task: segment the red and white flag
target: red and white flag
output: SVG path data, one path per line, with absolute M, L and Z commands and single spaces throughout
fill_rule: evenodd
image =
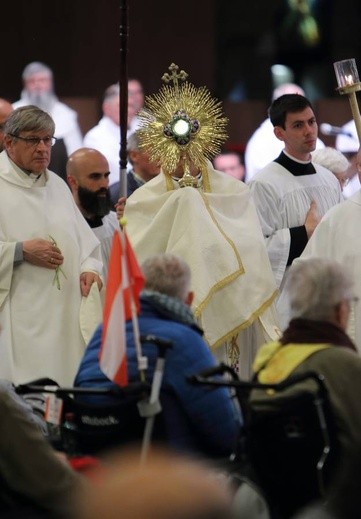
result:
M 125 386 L 128 382 L 127 372 L 126 347 L 125 322 L 132 318 L 132 312 L 139 313 L 140 306 L 139 295 L 144 285 L 144 278 L 126 233 L 119 230 L 114 233 L 108 268 L 108 275 L 106 289 L 101 346 L 99 355 L 100 367 L 107 377 L 120 386 Z

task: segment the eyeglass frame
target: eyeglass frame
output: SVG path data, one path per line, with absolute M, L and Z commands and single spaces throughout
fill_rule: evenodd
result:
M 18 135 L 12 134 L 7 134 L 14 138 L 24 141 L 29 148 L 33 147 L 37 147 L 40 143 L 42 141 L 47 148 L 50 148 L 54 146 L 57 140 L 54 136 L 50 137 L 38 138 L 40 137 L 23 137 Z M 48 139 L 50 144 L 45 143 Z

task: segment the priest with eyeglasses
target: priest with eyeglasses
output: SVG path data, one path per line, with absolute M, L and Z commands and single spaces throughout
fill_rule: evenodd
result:
M 43 377 L 50 377 L 61 385 L 66 385 L 72 382 L 85 347 L 81 324 L 88 295 L 101 289 L 102 283 L 100 276 L 102 267 L 99 243 L 78 209 L 65 182 L 48 169 L 54 138 L 55 123 L 50 115 L 35 106 L 30 105 L 18 108 L 11 113 L 4 126 L 4 150 L 0 155 L 0 327 L 3 331 L 0 335 L 0 376 L 17 384 Z

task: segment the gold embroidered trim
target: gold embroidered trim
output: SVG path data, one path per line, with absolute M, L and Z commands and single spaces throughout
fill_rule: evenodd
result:
M 196 318 L 199 318 L 200 315 L 209 302 L 214 293 L 227 285 L 233 281 L 241 275 L 245 274 L 245 270 L 238 251 L 234 243 L 225 233 L 218 223 L 213 213 L 208 200 L 204 193 L 200 192 L 202 198 L 206 208 L 213 222 L 221 234 L 231 247 L 237 259 L 239 269 L 232 273 L 227 276 L 214 285 L 212 287 L 204 299 L 197 307 L 194 311 Z
M 205 337 L 205 339 L 211 350 L 214 350 L 229 340 L 231 340 L 233 336 L 238 335 L 239 332 L 248 327 L 272 304 L 278 294 L 278 290 L 275 290 L 269 299 L 266 300 L 256 311 L 252 313 L 251 317 L 245 321 L 240 325 L 236 327 L 221 338 L 212 346 L 209 343 Z

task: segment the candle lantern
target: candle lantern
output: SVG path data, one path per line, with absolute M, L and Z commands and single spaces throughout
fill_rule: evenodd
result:
M 356 96 L 357 91 L 361 90 L 361 85 L 355 59 L 347 59 L 333 63 L 338 86 L 337 90 L 341 95 L 345 94 L 348 95 L 349 100 L 353 117 L 356 127 L 359 142 L 361 145 L 361 118 Z

